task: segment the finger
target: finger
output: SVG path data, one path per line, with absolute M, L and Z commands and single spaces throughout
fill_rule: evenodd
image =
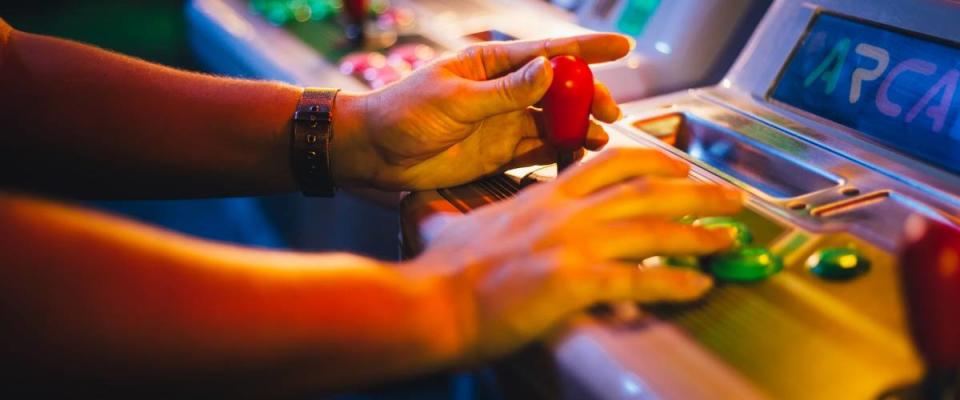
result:
M 617 121 L 620 117 L 621 111 L 619 107 L 606 86 L 599 82 L 595 82 L 595 91 L 591 111 L 592 115 L 598 120 L 603 122 L 610 123 Z
M 686 177 L 689 171 L 689 166 L 682 161 L 671 157 L 657 150 L 642 148 L 615 148 L 605 150 L 595 157 L 577 166 L 566 171 L 557 181 L 558 189 L 573 196 L 583 196 L 608 186 L 642 176 L 678 177 Z
M 602 257 L 610 259 L 642 259 L 653 256 L 688 255 L 703 255 L 715 253 L 733 246 L 733 239 L 727 230 L 721 229 L 714 229 L 678 223 L 664 219 L 640 218 L 633 220 L 601 225 L 589 231 L 583 240 L 589 240 L 591 248 Z
M 704 274 L 688 269 L 654 268 L 641 269 L 631 265 L 621 264 L 608 264 L 593 269 L 590 279 L 593 286 L 592 298 L 583 299 L 583 306 L 588 306 L 595 303 L 628 300 L 648 303 L 663 301 L 688 301 L 696 299 L 704 295 L 712 286 L 712 279 Z
M 595 218 L 608 220 L 648 216 L 677 217 L 688 215 L 723 215 L 736 213 L 741 209 L 743 201 L 742 193 L 735 189 L 713 184 L 700 183 L 683 179 L 669 179 L 648 177 L 638 179 L 619 185 L 609 187 L 591 197 L 582 207 L 590 209 Z
M 596 151 L 602 149 L 609 141 L 609 136 L 603 127 L 594 121 L 590 121 L 587 136 L 584 145 L 585 148 L 592 151 Z
M 537 57 L 518 70 L 499 78 L 483 81 L 470 81 L 467 85 L 469 98 L 464 100 L 470 100 L 471 119 L 477 120 L 504 113 L 521 110 L 533 105 L 542 98 L 550 86 L 553 76 L 552 66 L 544 57 Z
M 458 60 L 469 59 L 482 61 L 485 74 L 488 78 L 502 75 L 524 64 L 537 57 L 552 57 L 560 55 L 571 55 L 579 57 L 588 63 L 596 63 L 612 61 L 623 57 L 629 53 L 632 44 L 629 38 L 618 34 L 604 33 L 591 34 L 559 38 L 503 42 L 492 42 L 475 45 L 464 50 Z

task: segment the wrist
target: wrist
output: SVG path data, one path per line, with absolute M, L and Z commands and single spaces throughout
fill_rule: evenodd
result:
M 426 361 L 433 366 L 445 368 L 461 364 L 468 361 L 467 344 L 464 320 L 465 314 L 462 306 L 455 296 L 457 289 L 448 273 L 436 271 L 446 271 L 447 268 L 433 264 L 425 265 L 433 261 L 420 258 L 403 267 L 410 279 L 417 282 L 416 286 L 421 288 L 418 302 L 419 306 L 410 321 L 418 333 Z
M 333 108 L 332 123 L 333 133 L 330 145 L 331 169 L 334 181 L 341 187 L 370 187 L 377 167 L 375 151 L 371 145 L 366 127 L 367 116 L 367 95 L 363 94 L 341 92 L 336 98 Z

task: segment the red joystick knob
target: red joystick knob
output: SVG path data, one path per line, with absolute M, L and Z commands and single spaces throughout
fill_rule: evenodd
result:
M 960 227 L 915 215 L 907 221 L 905 236 L 905 243 L 900 255 L 900 273 L 911 330 L 916 347 L 926 363 L 928 368 L 927 395 L 940 396 L 929 392 L 932 390 L 942 394 L 944 390 L 956 390 L 954 381 L 960 368 Z M 930 384 L 941 387 L 932 388 Z
M 366 17 L 368 8 L 368 0 L 344 0 L 343 4 L 345 9 L 348 21 L 353 24 L 362 25 Z
M 574 56 L 559 56 L 550 59 L 554 74 L 553 80 L 541 103 L 543 109 L 546 140 L 560 151 L 558 166 L 562 169 L 572 162 L 572 154 L 584 146 L 589 126 L 589 118 L 594 92 L 594 80 L 592 72 L 586 62 Z

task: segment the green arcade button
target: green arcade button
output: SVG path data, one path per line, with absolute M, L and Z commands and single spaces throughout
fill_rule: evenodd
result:
M 745 224 L 730 217 L 706 217 L 695 220 L 694 225 L 712 229 L 718 229 L 723 228 L 729 230 L 734 240 L 734 248 L 740 248 L 748 245 L 752 243 L 753 239 L 752 235 L 748 228 Z
M 719 254 L 709 258 L 710 271 L 717 279 L 727 282 L 753 282 L 762 280 L 782 270 L 783 266 L 782 259 L 766 248 L 752 247 L 747 247 L 741 249 Z
M 806 266 L 809 271 L 821 278 L 828 280 L 848 280 L 863 274 L 869 270 L 871 263 L 858 250 L 851 248 L 825 248 L 816 252 L 809 257 L 806 262 Z

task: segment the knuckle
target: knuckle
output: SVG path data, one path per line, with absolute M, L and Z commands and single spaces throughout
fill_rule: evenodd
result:
M 578 56 L 582 56 L 583 54 L 583 49 L 580 40 L 572 40 L 572 42 L 570 46 L 571 48 L 571 53 L 576 55 Z
M 460 54 L 466 58 L 470 59 L 474 59 L 482 56 L 484 49 L 486 45 L 484 44 L 475 44 L 467 47 L 461 50 Z
M 506 104 L 517 104 L 519 99 L 518 99 L 509 79 L 500 79 L 496 81 L 496 91 L 498 98 Z
M 658 183 L 652 180 L 644 178 L 636 178 L 618 185 L 616 192 L 617 192 L 616 197 L 625 198 L 631 198 L 652 195 L 657 193 L 659 187 Z
M 541 42 L 540 55 L 544 56 L 548 56 L 552 55 L 550 50 L 553 46 L 552 45 L 555 39 L 551 39 L 549 38 L 542 41 Z
M 487 47 L 489 53 L 488 56 L 490 58 L 494 61 L 498 63 L 504 64 L 508 62 L 509 56 L 509 50 L 505 46 L 497 45 L 491 45 Z

